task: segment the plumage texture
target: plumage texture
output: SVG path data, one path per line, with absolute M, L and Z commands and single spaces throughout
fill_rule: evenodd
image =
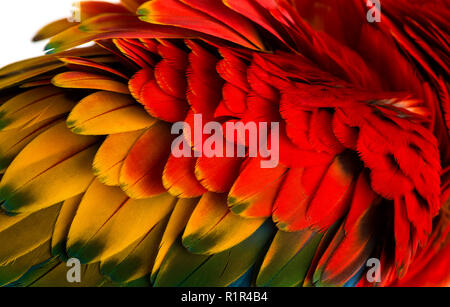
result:
M 417 1 L 383 0 L 380 23 L 366 22 L 367 1 L 283 0 L 124 0 L 119 5 L 86 0 L 81 6 L 81 22 L 58 20 L 39 31 L 34 40 L 49 39 L 46 55 L 6 66 L 0 70 L 0 203 L 0 285 L 25 286 L 67 286 L 65 261 L 74 256 L 82 261 L 82 286 L 228 286 L 251 274 L 250 286 L 342 286 L 352 284 L 363 286 L 450 286 L 450 138 L 449 59 L 450 6 L 447 1 Z M 279 122 L 279 165 L 272 169 L 261 168 L 261 157 L 250 156 L 246 139 L 224 139 L 247 147 L 246 157 L 177 157 L 171 153 L 171 124 L 182 121 L 192 125 L 197 115 L 202 115 L 203 123 L 215 121 L 221 124 Z M 365 278 L 370 257 L 381 260 L 381 280 L 373 283 Z M 189 143 L 192 153 L 207 140 Z M 94 41 L 96 45 L 82 48 L 77 46 Z

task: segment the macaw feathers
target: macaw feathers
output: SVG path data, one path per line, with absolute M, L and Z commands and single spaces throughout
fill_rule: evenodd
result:
M 450 225 L 450 118 L 448 46 L 449 8 L 441 2 L 427 3 L 387 0 L 383 2 L 382 23 L 367 24 L 365 1 L 346 0 L 335 4 L 327 1 L 267 0 L 123 0 L 116 4 L 93 1 L 81 2 L 79 21 L 58 20 L 41 29 L 33 40 L 49 39 L 44 56 L 15 63 L 0 69 L 0 286 L 259 286 L 263 287 L 445 285 L 449 285 Z M 208 139 L 207 132 L 193 139 L 171 131 L 174 123 L 195 124 L 197 116 L 202 116 L 201 133 L 210 121 L 222 128 L 222 143 L 245 148 L 242 156 L 197 156 Z M 279 124 L 267 129 L 268 149 L 278 150 L 279 163 L 271 168 L 262 168 L 263 154 L 251 155 L 249 134 L 228 136 L 228 124 Z M 68 261 L 73 257 L 81 262 L 81 284 L 67 282 Z M 381 261 L 381 279 L 373 283 L 365 278 L 370 258 Z M 176 156 L 171 148 L 175 139 L 184 139 L 190 156 Z M 94 46 L 78 47 L 92 41 Z

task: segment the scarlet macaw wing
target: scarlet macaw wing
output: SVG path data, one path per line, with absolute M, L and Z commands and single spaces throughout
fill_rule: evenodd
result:
M 88 276 L 87 285 L 107 285 L 102 274 L 120 284 L 139 284 L 148 277 L 154 285 L 207 285 L 228 286 L 251 274 L 258 285 L 345 285 L 360 272 L 369 257 L 379 257 L 383 268 L 381 285 L 395 284 L 402 275 L 408 283 L 416 276 L 426 277 L 431 284 L 447 278 L 423 268 L 433 260 L 445 269 L 448 223 L 445 204 L 449 177 L 439 170 L 448 168 L 448 130 L 446 124 L 447 97 L 445 55 L 445 21 L 427 8 L 420 19 L 427 29 L 402 16 L 416 5 L 386 4 L 383 24 L 366 25 L 365 3 L 347 0 L 341 9 L 323 0 L 318 7 L 311 1 L 256 0 L 242 1 L 170 1 L 123 1 L 124 7 L 87 3 L 82 24 L 66 29 L 66 25 L 53 25 L 44 32 L 48 35 L 64 30 L 52 38 L 47 48 L 57 52 L 94 40 L 103 48 L 76 49 L 9 66 L 0 71 L 2 91 L 4 130 L 0 135 L 0 144 L 5 146 L 5 173 L 0 184 L 4 208 L 19 217 L 0 218 L 0 234 L 21 233 L 28 216 L 57 207 L 52 204 L 63 202 L 61 212 L 36 231 L 40 245 L 22 245 L 15 266 L 5 270 L 4 283 L 45 285 L 56 284 L 65 265 L 52 257 L 27 272 L 24 264 L 36 255 L 39 261 L 48 256 L 42 249 L 51 246 L 55 256 L 81 258 Z M 279 162 L 275 168 L 261 168 L 261 157 L 176 157 L 171 154 L 171 123 L 183 121 L 192 126 L 200 114 L 205 122 L 216 121 L 227 130 L 227 124 L 278 122 L 279 126 L 268 131 L 269 146 L 279 144 Z M 58 93 L 77 93 L 78 105 L 58 104 L 59 108 L 49 109 L 48 88 Z M 200 150 L 208 138 L 188 140 L 191 154 Z M 250 148 L 246 138 L 226 136 L 223 141 Z M 381 45 L 376 59 L 367 51 L 374 45 Z M 22 137 L 16 145 L 10 138 L 16 133 Z M 340 18 L 347 11 L 355 13 L 349 19 Z M 429 40 L 436 51 L 430 51 L 424 43 Z M 5 258 L 16 255 L 5 247 Z M 26 91 L 14 85 L 33 87 Z M 70 111 L 68 123 L 62 121 Z

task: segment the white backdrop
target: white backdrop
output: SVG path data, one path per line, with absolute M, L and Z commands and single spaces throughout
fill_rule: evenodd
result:
M 72 5 L 77 0 L 0 0 L 0 68 L 13 62 L 32 57 L 44 54 L 43 49 L 47 42 L 32 43 L 31 40 L 35 33 L 43 26 L 55 20 L 70 16 L 72 9 Z M 114 0 L 108 2 L 119 2 Z

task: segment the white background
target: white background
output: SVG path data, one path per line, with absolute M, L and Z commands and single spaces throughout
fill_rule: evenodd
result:
M 47 24 L 58 19 L 71 16 L 72 5 L 77 0 L 0 0 L 0 68 L 13 62 L 44 54 L 43 49 L 47 41 L 36 43 L 30 41 L 38 30 Z M 114 0 L 108 2 L 119 2 Z

